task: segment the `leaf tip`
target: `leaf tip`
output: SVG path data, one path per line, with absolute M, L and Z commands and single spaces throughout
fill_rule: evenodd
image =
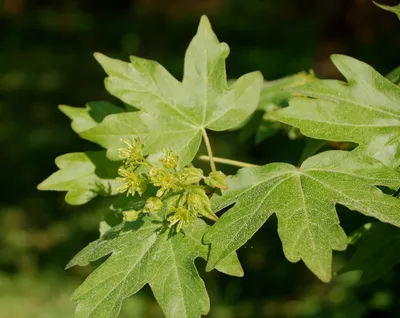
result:
M 104 70 L 105 68 L 105 64 L 106 66 L 107 61 L 111 60 L 110 58 L 103 54 L 99 52 L 95 52 L 93 55 L 95 59 L 103 68 Z
M 202 30 L 210 30 L 212 29 L 211 24 L 209 19 L 206 15 L 202 15 L 200 21 L 198 29 L 199 33 Z
M 48 189 L 46 187 L 45 184 L 46 180 L 43 181 L 36 186 L 37 190 L 43 191 Z

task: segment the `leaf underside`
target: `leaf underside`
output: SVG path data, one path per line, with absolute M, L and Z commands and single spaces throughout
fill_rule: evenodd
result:
M 234 203 L 234 207 L 224 213 L 214 226 L 206 233 L 204 241 L 211 244 L 211 249 L 206 270 L 214 268 L 223 258 L 243 245 L 264 223 L 275 212 L 278 219 L 278 233 L 282 242 L 285 255 L 290 262 L 302 260 L 311 271 L 323 281 L 329 281 L 331 277 L 332 250 L 345 250 L 347 243 L 347 237 L 340 225 L 335 209 L 335 204 L 340 204 L 364 214 L 395 225 L 400 226 L 400 201 L 393 197 L 383 193 L 375 185 L 400 186 L 400 174 L 369 157 L 361 158 L 352 152 L 338 151 L 328 151 L 307 159 L 299 169 L 291 165 L 282 163 L 272 163 L 262 167 L 241 169 L 236 176 L 229 177 L 228 182 L 229 189 L 219 197 L 213 197 L 213 208 L 218 211 Z

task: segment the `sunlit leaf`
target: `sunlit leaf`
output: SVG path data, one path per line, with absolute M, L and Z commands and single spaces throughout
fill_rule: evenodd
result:
M 38 190 L 67 191 L 65 199 L 69 204 L 76 205 L 84 204 L 99 195 L 115 195 L 119 191 L 117 190 L 119 183 L 114 179 L 117 175 L 118 164 L 107 159 L 103 150 L 98 152 L 70 153 L 57 157 L 55 161 L 59 170 L 38 185 Z
M 107 232 L 98 240 L 90 244 L 72 259 L 67 267 L 78 265 L 83 266 L 110 254 L 111 255 L 100 267 L 96 269 L 76 291 L 73 296 L 73 301 L 78 303 L 75 317 L 80 318 L 92 317 L 101 318 L 110 318 L 117 317 L 124 299 L 138 292 L 144 285 L 149 284 L 166 317 L 199 317 L 209 311 L 209 300 L 204 283 L 200 277 L 194 264 L 194 260 L 198 257 L 207 258 L 208 246 L 202 244 L 201 240 L 205 231 L 209 226 L 199 219 L 194 226 L 182 232 L 173 234 L 170 230 L 160 231 L 163 225 L 163 220 L 154 214 L 147 214 L 135 222 L 125 222 L 113 228 Z M 221 270 L 233 274 L 242 274 L 236 255 L 232 253 Z
M 90 102 L 86 104 L 85 108 L 79 107 L 75 107 L 64 105 L 60 105 L 59 109 L 72 120 L 71 124 L 72 128 L 76 133 L 80 133 L 88 129 L 92 128 L 96 126 L 108 115 L 116 113 L 120 113 L 124 111 L 123 109 L 112 104 L 107 102 L 100 101 L 98 102 Z
M 259 102 L 260 88 L 263 81 L 262 75 L 258 72 L 249 73 L 241 77 L 228 87 L 225 69 L 225 60 L 229 52 L 227 44 L 219 42 L 207 18 L 203 15 L 196 35 L 191 42 L 187 50 L 185 57 L 183 82 L 179 82 L 163 67 L 156 62 L 132 56 L 130 63 L 109 58 L 99 53 L 94 54 L 96 58 L 108 75 L 105 82 L 107 90 L 122 101 L 139 109 L 147 115 L 136 114 L 128 116 L 124 114 L 112 115 L 112 119 L 104 121 L 93 129 L 81 134 L 85 138 L 95 142 L 110 150 L 109 154 L 111 158 L 115 159 L 115 151 L 121 144 L 121 137 L 127 137 L 133 135 L 138 135 L 145 139 L 151 140 L 151 148 L 152 152 L 160 151 L 164 147 L 171 149 L 181 157 L 180 165 L 185 165 L 193 159 L 199 147 L 203 129 L 209 129 L 219 131 L 231 128 L 243 121 L 255 110 Z M 138 119 L 142 116 L 147 116 L 146 120 Z
M 290 102 L 290 106 L 270 114 L 271 118 L 299 128 L 304 135 L 319 139 L 354 142 L 360 145 L 363 151 L 391 167 L 400 166 L 400 87 L 378 73 L 370 66 L 351 57 L 333 54 L 332 59 L 335 65 L 346 78 L 347 82 L 335 80 L 317 80 L 296 89 L 296 93 L 304 96 L 293 98 Z
M 209 271 L 229 254 L 244 244 L 265 222 L 275 212 L 278 219 L 278 231 L 286 258 L 292 262 L 303 260 L 307 267 L 323 281 L 329 281 L 331 277 L 332 250 L 344 250 L 347 244 L 347 237 L 340 225 L 335 209 L 337 203 L 364 214 L 400 227 L 400 200 L 385 194 L 375 186 L 379 185 L 400 186 L 400 174 L 371 158 L 360 158 L 352 152 L 338 151 L 328 151 L 307 159 L 299 169 L 291 165 L 283 163 L 273 163 L 261 167 L 240 169 L 237 175 L 228 179 L 228 189 L 219 197 L 213 197 L 213 205 L 216 212 L 236 203 L 231 209 L 225 212 L 205 236 L 204 241 L 212 244 L 207 266 Z

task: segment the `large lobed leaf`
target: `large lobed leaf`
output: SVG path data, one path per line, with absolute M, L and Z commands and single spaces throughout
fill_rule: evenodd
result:
M 290 106 L 272 113 L 271 118 L 299 128 L 303 134 L 314 138 L 338 141 L 345 141 L 358 143 L 363 151 L 391 167 L 396 167 L 400 165 L 400 87 L 381 75 L 368 65 L 351 57 L 340 55 L 333 55 L 332 60 L 341 73 L 346 77 L 348 83 L 336 80 L 317 80 L 296 89 L 296 93 L 304 96 L 293 98 L 290 102 Z
M 132 56 L 129 63 L 110 58 L 98 53 L 94 55 L 108 75 L 105 81 L 106 88 L 110 93 L 119 98 L 124 102 L 141 110 L 138 114 L 120 114 L 112 115 L 99 125 L 81 134 L 82 137 L 95 142 L 108 149 L 109 158 L 116 159 L 116 149 L 121 146 L 121 139 L 135 134 L 151 141 L 151 152 L 158 151 L 165 147 L 175 151 L 181 158 L 180 165 L 186 165 L 193 159 L 199 147 L 204 129 L 209 129 L 219 131 L 228 129 L 244 121 L 257 107 L 259 100 L 260 90 L 263 79 L 260 72 L 249 73 L 241 77 L 230 86 L 226 83 L 225 60 L 229 52 L 229 47 L 224 43 L 220 43 L 215 35 L 207 18 L 203 15 L 196 35 L 190 43 L 185 56 L 183 81 L 179 82 L 163 67 L 156 62 Z
M 71 153 L 60 156 L 56 158 L 55 162 L 59 170 L 38 185 L 38 190 L 67 191 L 65 198 L 66 202 L 73 205 L 78 205 L 86 203 L 100 194 L 101 195 L 114 195 L 118 193 L 119 182 L 115 179 L 119 164 L 111 161 L 105 157 L 105 151 L 99 151 L 97 152 Z
M 76 291 L 73 296 L 73 301 L 78 303 L 76 314 L 76 318 L 110 318 L 117 317 L 124 299 L 138 292 L 145 284 L 149 284 L 159 304 L 167 317 L 199 317 L 209 311 L 209 300 L 205 286 L 196 269 L 193 261 L 198 257 L 207 258 L 208 246 L 202 244 L 201 240 L 205 231 L 209 226 L 199 219 L 194 226 L 174 235 L 168 230 L 160 232 L 163 220 L 154 214 L 148 214 L 135 222 L 125 222 L 111 229 L 96 241 L 90 244 L 72 259 L 67 267 L 78 265 L 83 266 L 110 254 L 112 255 L 98 268 L 94 271 Z M 218 270 L 233 275 L 242 276 L 243 272 L 235 252 L 224 260 Z
M 332 250 L 344 250 L 347 244 L 347 237 L 340 225 L 335 209 L 335 204 L 340 204 L 364 214 L 400 227 L 400 200 L 383 193 L 375 185 L 400 186 L 400 174 L 372 158 L 360 158 L 352 152 L 338 151 L 328 151 L 307 159 L 300 168 L 284 163 L 272 163 L 262 167 L 241 169 L 236 176 L 228 177 L 228 189 L 219 197 L 213 196 L 213 206 L 215 211 L 221 210 L 235 203 L 234 207 L 225 212 L 205 236 L 204 241 L 212 245 L 206 269 L 211 270 L 224 258 L 244 244 L 265 222 L 275 212 L 278 220 L 278 231 L 286 258 L 292 262 L 303 260 L 307 267 L 323 281 L 329 281 L 331 277 L 331 268 Z

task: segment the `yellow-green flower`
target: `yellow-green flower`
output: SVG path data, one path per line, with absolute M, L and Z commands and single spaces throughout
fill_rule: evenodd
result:
M 148 173 L 150 180 L 151 183 L 160 188 L 157 192 L 156 196 L 159 197 L 167 193 L 171 190 L 175 188 L 175 181 L 174 176 L 164 169 L 159 167 L 153 167 L 149 169 L 149 173 Z
M 119 149 L 119 157 L 127 162 L 136 166 L 137 165 L 144 161 L 144 157 L 142 151 L 142 144 L 139 137 L 134 137 L 132 142 L 129 142 L 125 140 L 122 141 L 127 145 L 127 147 Z
M 169 150 L 165 150 L 165 155 L 161 160 L 161 162 L 165 168 L 170 169 L 174 169 L 177 167 L 179 159 L 178 155 L 174 154 L 173 152 Z
M 118 172 L 121 177 L 120 177 L 116 179 L 124 183 L 119 188 L 119 192 L 122 193 L 127 192 L 127 195 L 131 194 L 133 197 L 137 191 L 140 196 L 146 191 L 147 185 L 146 187 L 146 182 L 143 177 L 140 176 L 130 169 L 125 167 L 119 167 Z
M 171 227 L 176 224 L 177 224 L 177 233 L 178 231 L 179 233 L 183 226 L 189 224 L 192 219 L 192 212 L 187 209 L 183 207 L 179 207 L 175 208 L 170 208 L 170 214 L 174 214 L 168 219 L 170 223 L 169 227 Z

